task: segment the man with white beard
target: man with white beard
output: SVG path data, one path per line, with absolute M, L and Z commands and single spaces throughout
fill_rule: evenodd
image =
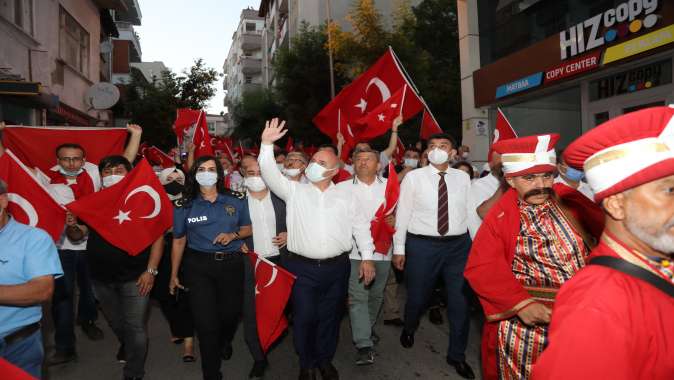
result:
M 533 379 L 571 379 L 580 378 L 629 379 L 671 379 L 674 372 L 674 330 L 671 325 L 674 308 L 674 266 L 672 258 L 674 251 L 674 109 L 670 107 L 656 107 L 642 110 L 615 118 L 590 131 L 568 146 L 563 158 L 568 165 L 585 171 L 586 177 L 605 213 L 606 226 L 600 243 L 591 253 L 589 264 L 562 287 L 557 296 L 549 331 L 549 344 L 533 369 Z

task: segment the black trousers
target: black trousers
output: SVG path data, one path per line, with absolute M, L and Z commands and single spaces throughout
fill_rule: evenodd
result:
M 202 371 L 204 380 L 220 380 L 222 376 L 220 370 L 223 347 L 230 344 L 235 333 L 242 311 L 244 296 L 244 256 L 240 253 L 227 253 L 222 261 L 215 260 L 213 254 L 198 252 L 190 250 L 185 253 L 182 264 L 184 281 L 184 286 L 189 287 L 189 299 L 200 347 Z

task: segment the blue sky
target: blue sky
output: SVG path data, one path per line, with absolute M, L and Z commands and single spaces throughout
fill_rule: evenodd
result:
M 162 61 L 175 72 L 180 72 L 184 69 L 190 67 L 195 59 L 204 58 L 206 64 L 220 72 L 230 47 L 232 35 L 238 25 L 241 10 L 249 6 L 258 9 L 261 0 L 139 0 L 142 16 L 142 25 L 135 28 L 140 36 L 143 61 Z M 217 94 L 211 101 L 208 109 L 208 113 L 218 113 L 224 110 L 223 101 L 224 95 L 221 79 L 217 85 Z

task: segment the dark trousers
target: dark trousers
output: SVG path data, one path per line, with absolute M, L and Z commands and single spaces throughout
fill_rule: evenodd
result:
M 189 251 L 184 254 L 182 267 L 185 286 L 189 288 L 189 299 L 200 348 L 203 379 L 208 380 L 222 378 L 220 371 L 223 347 L 230 344 L 235 333 L 241 315 L 244 296 L 244 259 L 241 253 L 228 253 L 222 261 L 214 261 L 213 254 Z
M 169 293 L 169 286 L 171 270 L 170 253 L 171 240 L 169 239 L 165 247 L 164 253 L 158 267 L 159 274 L 156 276 L 154 285 L 152 289 L 151 296 L 159 302 L 160 308 L 162 313 L 168 322 L 172 337 L 177 338 L 186 338 L 194 336 L 194 327 L 191 310 L 189 304 L 189 293 L 185 292 L 180 292 L 180 298 L 177 299 Z
M 463 276 L 463 272 L 471 245 L 471 241 L 468 234 L 459 236 L 452 240 L 439 241 L 415 237 L 408 234 L 406 244 L 405 280 L 407 288 L 407 301 L 405 307 L 405 330 L 412 332 L 416 331 L 421 317 L 429 303 L 430 297 L 437 279 L 441 278 L 444 282 L 447 293 L 447 310 L 450 332 L 447 358 L 456 361 L 464 361 L 470 323 L 468 303 L 469 295 L 469 287 Z
M 350 268 L 350 264 L 347 254 L 337 260 L 325 263 L 316 264 L 299 258 L 291 257 L 284 261 L 286 269 L 297 277 L 292 290 L 291 299 L 293 310 L 293 323 L 294 345 L 300 359 L 300 366 L 304 369 L 316 368 L 330 363 L 335 355 L 341 319 L 345 309 L 345 302 L 347 293 Z
M 95 321 L 97 317 L 96 301 L 94 295 L 85 251 L 69 250 L 59 250 L 58 252 L 64 275 L 55 281 L 52 310 L 55 332 L 55 347 L 56 351 L 71 352 L 75 351 L 75 335 L 74 331 L 75 319 L 75 302 L 76 294 L 75 290 L 76 284 L 79 288 L 79 298 L 77 312 L 77 322 Z

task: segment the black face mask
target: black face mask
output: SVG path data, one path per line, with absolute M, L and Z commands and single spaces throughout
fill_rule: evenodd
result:
M 181 194 L 184 190 L 184 186 L 179 183 L 175 181 L 173 181 L 163 186 L 166 192 L 171 195 L 175 196 Z

